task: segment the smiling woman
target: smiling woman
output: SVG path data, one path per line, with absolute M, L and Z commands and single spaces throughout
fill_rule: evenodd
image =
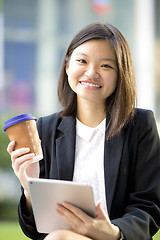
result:
M 83 77 L 80 81 L 86 82 L 93 84 L 96 79 L 96 84 L 102 87 L 102 80 L 97 82 L 100 73 L 104 75 L 106 69 L 106 75 L 111 72 L 115 79 L 114 78 L 115 87 L 113 83 L 113 89 L 111 89 L 111 94 L 105 99 L 105 112 L 107 112 L 112 120 L 108 122 L 108 129 L 107 136 L 108 140 L 112 136 L 120 132 L 126 123 L 126 122 L 130 120 L 134 114 L 136 99 L 135 80 L 133 64 L 129 46 L 121 32 L 110 24 L 105 25 L 101 24 L 91 24 L 79 32 L 72 40 L 66 52 L 62 65 L 58 85 L 58 94 L 60 102 L 64 108 L 61 113 L 62 118 L 63 117 L 76 114 L 77 110 L 77 96 L 74 91 L 71 90 L 70 82 L 67 74 L 70 64 L 74 63 L 73 65 L 72 74 L 75 70 L 75 66 L 79 66 L 76 64 L 76 60 L 80 65 L 78 69 L 84 69 L 84 65 L 87 69 Z M 101 72 L 96 71 L 101 69 Z M 94 62 L 88 62 L 92 60 Z M 98 90 L 103 90 L 104 88 Z
M 32 239 L 61 240 L 92 240 L 117 240 L 121 239 L 132 240 L 151 240 L 153 236 L 158 230 L 160 225 L 160 142 L 153 111 L 135 108 L 136 102 L 135 81 L 133 65 L 129 47 L 123 35 L 112 25 L 105 25 L 96 23 L 88 26 L 83 29 L 74 37 L 69 46 L 64 57 L 58 83 L 58 92 L 59 100 L 63 107 L 62 111 L 39 119 L 37 125 L 42 146 L 44 159 L 39 162 L 34 162 L 34 156 L 29 153 L 29 148 L 22 148 L 15 150 L 15 140 L 8 145 L 8 151 L 11 156 L 13 170 L 20 181 L 22 186 L 22 195 L 19 205 L 19 221 L 24 233 Z M 56 211 L 66 222 L 70 226 L 71 230 L 60 229 L 46 234 L 37 231 L 27 184 L 27 177 L 33 177 L 38 178 L 68 180 L 68 181 L 83 182 L 92 186 L 96 208 L 96 217 L 91 217 L 83 211 L 70 203 L 64 202 L 60 205 L 57 203 Z

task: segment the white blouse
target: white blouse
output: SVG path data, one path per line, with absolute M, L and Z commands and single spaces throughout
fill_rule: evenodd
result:
M 76 141 L 75 160 L 74 173 L 73 177 L 73 181 L 78 182 L 83 182 L 88 184 L 92 186 L 93 188 L 93 192 L 95 201 L 95 205 L 99 199 L 103 208 L 106 213 L 108 214 L 106 202 L 105 186 L 104 177 L 104 149 L 105 135 L 106 123 L 106 119 L 103 120 L 96 128 L 92 128 L 87 126 L 82 123 L 77 119 L 76 122 Z

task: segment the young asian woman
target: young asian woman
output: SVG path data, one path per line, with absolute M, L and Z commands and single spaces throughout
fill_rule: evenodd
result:
M 11 155 L 13 169 L 22 186 L 22 195 L 18 209 L 20 225 L 25 234 L 32 239 L 61 240 L 81 240 L 85 239 L 106 240 L 116 240 L 120 239 L 133 240 L 151 240 L 153 235 L 157 232 L 160 226 L 160 142 L 153 111 L 136 108 L 136 91 L 134 69 L 130 50 L 126 40 L 120 31 L 110 24 L 93 23 L 83 28 L 72 40 L 65 54 L 60 73 L 58 84 L 58 94 L 59 100 L 63 107 L 62 111 L 48 116 L 39 118 L 37 125 L 43 149 L 44 159 L 37 163 L 33 161 L 33 154 L 28 153 L 30 149 L 24 148 L 14 151 L 15 141 L 8 144 L 8 151 Z M 46 178 L 85 182 L 91 184 L 93 188 L 95 200 L 99 200 L 96 206 L 97 218 L 91 218 L 81 210 L 68 203 L 57 205 L 57 211 L 74 230 L 58 230 L 46 235 L 37 232 L 33 215 L 27 183 L 27 177 Z

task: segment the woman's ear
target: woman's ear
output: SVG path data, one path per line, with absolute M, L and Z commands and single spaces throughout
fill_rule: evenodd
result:
M 69 63 L 69 61 L 68 61 L 65 68 L 66 74 L 68 75 Z

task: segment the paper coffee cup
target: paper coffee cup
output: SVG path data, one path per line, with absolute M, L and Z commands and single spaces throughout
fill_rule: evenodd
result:
M 25 113 L 27 114 L 22 114 L 9 119 L 5 122 L 5 125 L 3 129 L 7 134 L 10 140 L 10 141 L 15 140 L 15 150 L 18 149 L 25 147 L 31 148 L 30 149 L 30 153 L 35 153 L 34 161 L 38 160 L 37 161 L 41 160 L 43 157 L 43 155 L 41 145 L 41 141 L 40 141 L 37 129 L 36 122 L 37 119 L 29 113 Z

